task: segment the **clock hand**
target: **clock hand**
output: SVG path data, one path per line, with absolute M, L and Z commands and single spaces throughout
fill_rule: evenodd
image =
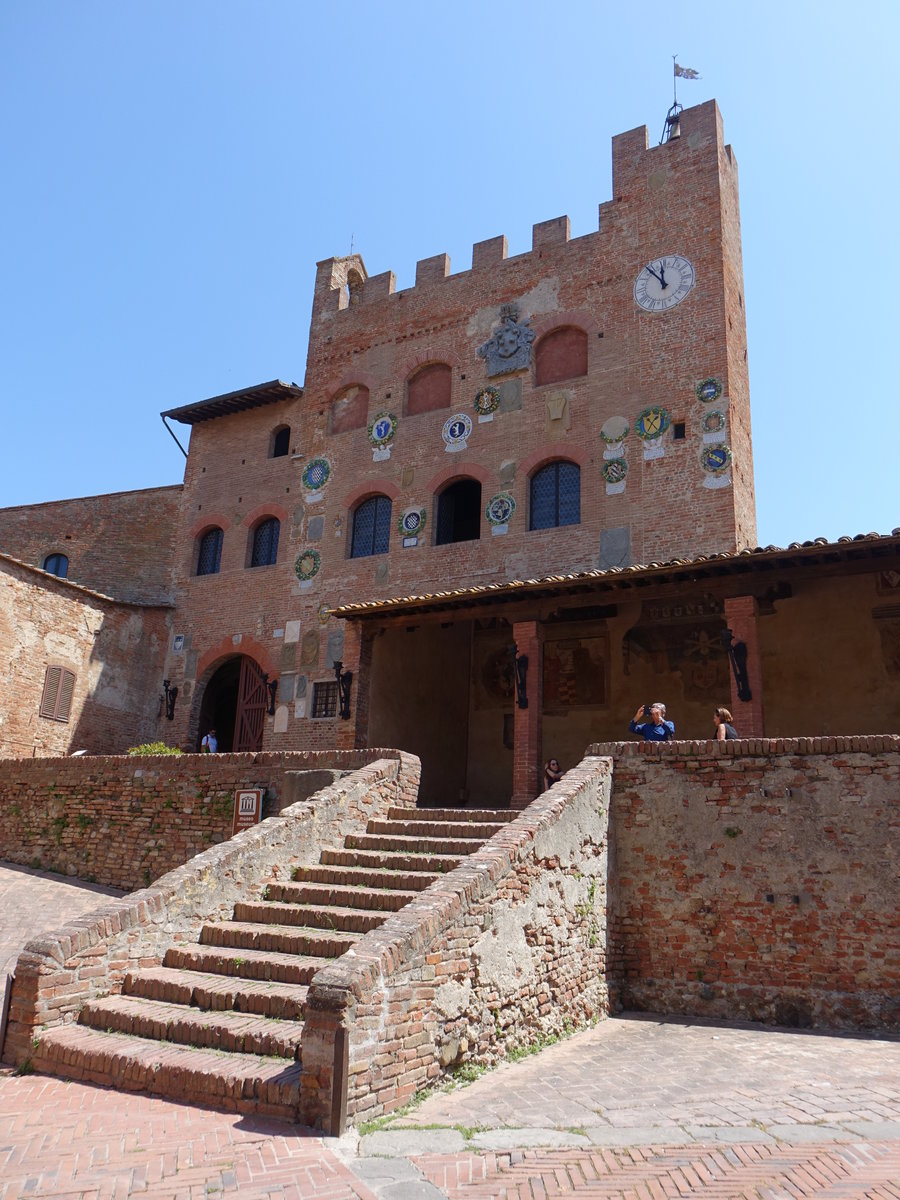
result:
M 653 268 L 652 266 L 648 264 L 647 269 L 651 275 L 653 275 L 662 286 L 665 286 L 663 279 Z
M 661 259 L 660 266 L 660 282 L 663 289 L 667 288 L 667 284 L 665 280 L 665 264 Z

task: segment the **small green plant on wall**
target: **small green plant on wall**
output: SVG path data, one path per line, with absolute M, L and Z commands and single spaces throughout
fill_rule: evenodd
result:
M 146 743 L 128 748 L 128 754 L 133 756 L 138 755 L 180 755 L 184 752 L 179 748 L 170 746 L 161 741 Z

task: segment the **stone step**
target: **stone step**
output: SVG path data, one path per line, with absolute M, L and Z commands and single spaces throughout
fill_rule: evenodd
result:
M 356 934 L 279 925 L 269 925 L 237 921 L 207 922 L 200 928 L 200 945 L 286 954 L 304 955 L 330 959 L 340 956 L 355 945 L 361 935 Z
M 345 845 L 347 849 L 404 853 L 411 855 L 467 856 L 481 846 L 482 840 L 478 838 L 443 838 L 438 833 L 428 837 L 418 836 L 382 835 L 361 833 L 348 835 L 345 839 Z
M 287 1059 L 298 1059 L 302 1022 L 271 1019 L 257 1015 L 226 1010 L 211 1012 L 181 1004 L 156 1001 L 130 995 L 114 995 L 87 1003 L 79 1016 L 80 1023 L 94 1029 L 123 1033 L 142 1038 L 258 1056 L 275 1056 Z
M 392 853 L 370 849 L 366 850 L 325 848 L 321 852 L 321 863 L 328 866 L 357 867 L 366 868 L 369 873 L 383 868 L 391 872 L 427 872 L 429 876 L 429 883 L 457 867 L 466 855 Z
M 505 826 L 503 822 L 443 822 L 438 828 L 431 822 L 413 820 L 409 821 L 369 820 L 366 833 L 381 836 L 415 836 L 433 839 L 437 834 L 442 839 L 476 839 L 482 844 Z
M 301 905 L 333 905 L 364 911 L 375 910 L 383 913 L 397 911 L 417 897 L 419 891 L 391 889 L 360 885 L 346 886 L 324 883 L 297 882 L 293 883 L 272 883 L 268 885 L 266 893 L 268 902 L 278 902 Z M 333 873 L 338 874 L 337 869 L 333 869 Z
M 401 807 L 393 807 L 388 810 L 387 818 L 391 820 L 407 820 L 426 821 L 434 823 L 449 822 L 454 823 L 458 822 L 495 823 L 506 824 L 520 816 L 520 810 L 511 810 L 506 808 L 494 809 L 442 809 L 417 807 L 413 809 Z
M 163 966 L 181 970 L 205 972 L 225 976 L 236 976 L 242 979 L 274 981 L 280 983 L 308 985 L 314 976 L 329 960 L 317 957 L 205 945 L 171 947 L 166 953 Z
M 375 910 L 362 910 L 326 902 L 318 906 L 284 903 L 267 900 L 254 903 L 240 902 L 235 905 L 233 921 L 263 924 L 294 925 L 302 927 L 363 934 L 383 923 L 389 913 Z
M 439 871 L 411 869 L 395 870 L 376 867 L 331 864 L 325 861 L 323 851 L 323 861 L 318 865 L 293 868 L 292 877 L 297 882 L 379 890 L 383 888 L 420 892 L 441 876 Z M 269 888 L 280 886 L 271 883 Z M 374 861 L 381 862 L 380 855 Z
M 100 1032 L 75 1023 L 44 1030 L 37 1039 L 31 1062 L 35 1069 L 90 1083 L 163 1096 L 173 1100 L 212 1106 L 220 1110 L 249 1112 L 295 1121 L 300 1096 L 301 1064 L 278 1058 L 266 1058 L 176 1045 L 115 1033 Z
M 142 968 L 126 974 L 123 986 L 124 994 L 151 1000 L 191 1006 L 204 1011 L 232 1010 L 272 1018 L 297 1021 L 302 1019 L 304 1003 L 308 989 L 305 985 L 276 983 L 269 980 L 241 979 L 233 976 L 212 974 L 193 970 L 179 970 L 168 967 Z

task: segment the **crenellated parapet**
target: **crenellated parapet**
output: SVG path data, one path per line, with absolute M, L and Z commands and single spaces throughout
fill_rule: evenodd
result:
M 369 278 L 360 255 L 331 258 L 318 263 L 313 320 L 378 303 L 390 297 L 430 300 L 449 280 L 479 284 L 478 278 L 513 264 L 527 272 L 530 257 L 540 257 L 577 244 L 579 254 L 591 249 L 590 243 L 608 236 L 626 217 L 632 201 L 642 201 L 648 192 L 661 194 L 680 172 L 692 172 L 704 158 L 712 169 L 719 169 L 721 150 L 729 167 L 734 165 L 730 147 L 724 147 L 722 120 L 715 100 L 682 111 L 680 124 L 681 136 L 665 144 L 651 146 L 647 126 L 641 126 L 612 138 L 612 167 L 613 199 L 599 205 L 597 230 L 572 240 L 570 218 L 564 215 L 532 225 L 532 250 L 509 258 L 507 236 L 501 235 L 481 241 L 473 245 L 471 269 L 452 274 L 450 258 L 445 252 L 417 261 L 414 286 L 397 292 L 395 272 L 387 271 Z

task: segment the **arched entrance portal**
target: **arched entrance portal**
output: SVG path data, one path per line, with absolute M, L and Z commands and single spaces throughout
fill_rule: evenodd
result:
M 261 749 L 266 709 L 266 695 L 265 676 L 255 661 L 247 656 L 236 656 L 229 659 L 216 670 L 206 687 L 201 704 L 198 741 L 211 726 L 217 730 L 219 752 L 254 752 Z

